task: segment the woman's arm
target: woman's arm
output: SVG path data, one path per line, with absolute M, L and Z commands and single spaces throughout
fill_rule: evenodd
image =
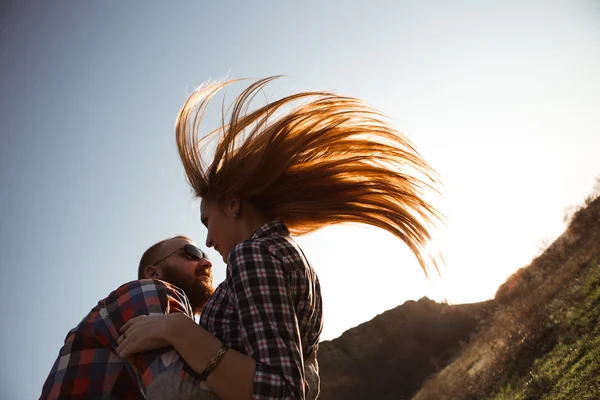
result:
M 182 315 L 173 314 L 168 316 L 170 320 L 165 333 L 167 339 L 192 369 L 198 373 L 202 373 L 222 346 L 222 342 L 192 320 Z M 211 389 L 223 400 L 251 400 L 253 396 L 253 384 L 256 366 L 255 359 L 229 348 L 215 370 L 210 374 L 207 381 Z
M 156 349 L 169 344 L 178 352 L 174 354 L 186 362 L 186 366 L 198 375 L 189 375 L 195 380 L 201 375 L 222 346 L 221 342 L 206 330 L 196 324 L 194 320 L 181 313 L 174 313 L 166 315 L 139 316 L 128 321 L 120 330 L 122 334 L 118 340 L 119 345 L 117 351 L 118 355 L 124 359 Z M 221 400 L 249 400 L 253 398 L 253 384 L 256 363 L 254 359 L 229 348 L 215 369 L 208 377 L 207 382 L 211 390 L 219 396 Z M 188 398 L 179 395 L 187 394 L 203 387 L 195 384 L 190 387 L 180 387 L 180 381 L 168 398 Z M 181 393 L 177 392 L 176 388 L 183 389 Z M 164 386 L 165 382 L 161 380 L 160 385 Z M 170 362 L 170 358 L 164 362 Z M 145 374 L 141 377 L 145 380 Z M 161 370 L 165 369 L 156 367 Z

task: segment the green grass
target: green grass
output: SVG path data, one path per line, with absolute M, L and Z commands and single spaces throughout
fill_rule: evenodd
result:
M 538 399 L 559 400 L 600 399 L 600 269 L 597 258 L 583 273 L 579 281 L 566 288 L 554 301 L 558 306 L 554 314 L 559 316 L 554 322 L 553 328 L 557 335 L 557 342 L 551 350 L 535 360 L 527 372 L 518 376 L 513 376 L 501 385 L 499 390 L 487 399 L 494 400 L 529 400 Z

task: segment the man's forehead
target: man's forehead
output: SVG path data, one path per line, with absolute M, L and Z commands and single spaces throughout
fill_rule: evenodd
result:
M 187 244 L 190 244 L 195 245 L 195 243 L 189 239 L 185 238 L 174 238 L 172 239 L 167 241 L 161 245 L 161 252 L 166 253 L 168 253 L 176 250 L 183 247 Z

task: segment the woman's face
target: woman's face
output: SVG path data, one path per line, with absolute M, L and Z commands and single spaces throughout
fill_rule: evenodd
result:
M 203 199 L 201 203 L 201 221 L 208 230 L 206 242 L 206 247 L 212 247 L 221 254 L 224 262 L 226 263 L 230 252 L 238 242 L 237 221 L 234 215 L 240 205 L 235 202 L 228 202 L 220 203 Z

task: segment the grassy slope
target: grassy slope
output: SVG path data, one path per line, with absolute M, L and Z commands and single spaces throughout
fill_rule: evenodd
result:
M 471 339 L 456 359 L 425 383 L 412 400 L 479 399 L 600 399 L 600 199 L 588 200 L 588 207 L 576 213 L 567 231 L 528 267 L 521 270 L 500 289 L 497 298 L 502 305 L 495 314 Z
M 536 358 L 529 370 L 524 374 L 510 374 L 495 394 L 487 398 L 496 400 L 545 399 L 600 399 L 600 266 L 596 258 L 579 278 L 570 285 L 561 298 L 556 299 L 556 310 L 562 318 L 555 320 L 556 343 L 548 352 Z

